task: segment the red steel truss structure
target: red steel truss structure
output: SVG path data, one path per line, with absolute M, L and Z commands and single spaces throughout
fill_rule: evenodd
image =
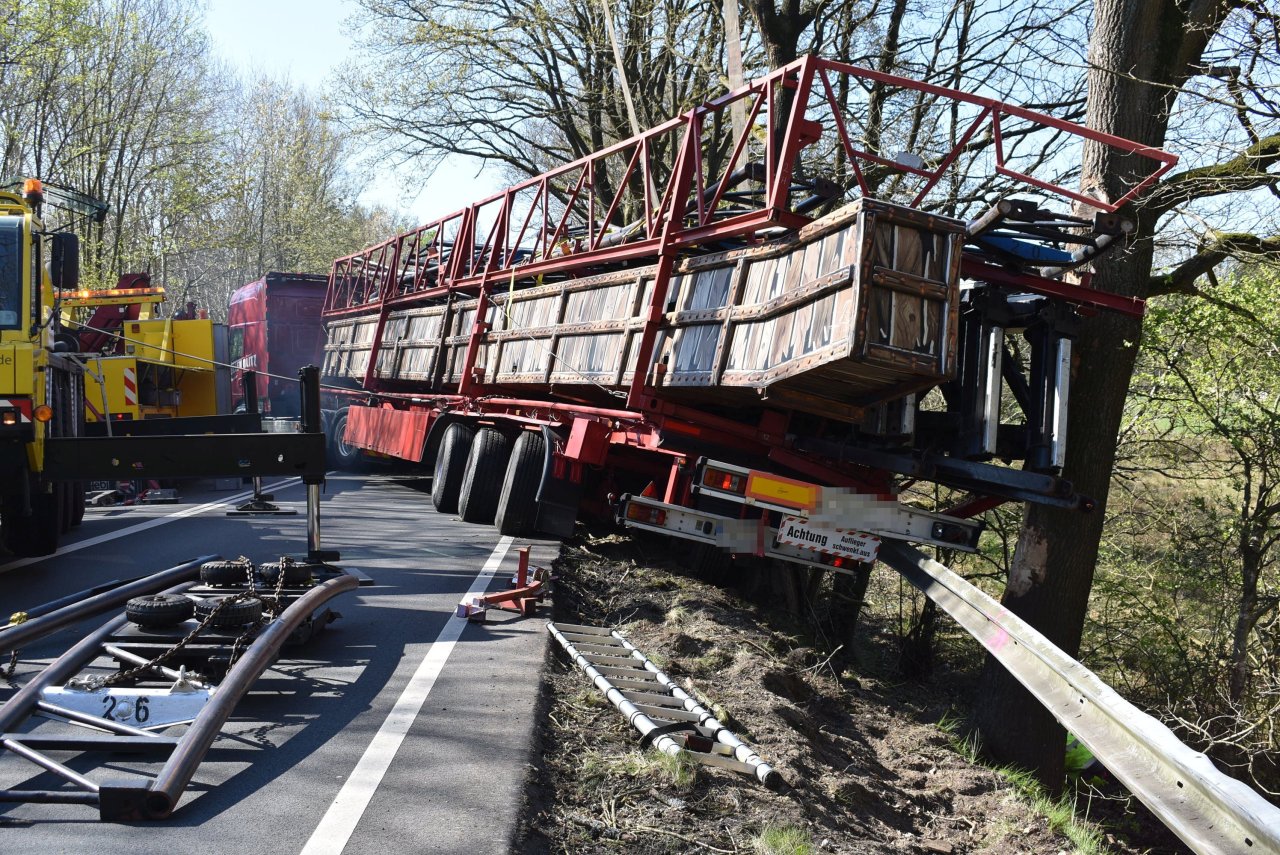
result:
M 483 395 L 471 372 L 490 294 L 551 276 L 570 276 L 642 263 L 659 264 L 638 364 L 645 365 L 651 356 L 673 263 L 680 254 L 723 239 L 749 240 L 768 229 L 796 229 L 810 220 L 796 210 L 807 148 L 845 163 L 852 182 L 847 198 L 890 190 L 916 208 L 937 194 L 941 182 L 961 167 L 972 168 L 976 153 L 990 161 L 990 175 L 1076 204 L 1078 210 L 1112 213 L 1142 192 L 1177 163 L 1175 156 L 1050 116 L 984 97 L 837 62 L 807 57 L 627 140 L 523 182 L 444 217 L 334 262 L 325 308 L 326 319 L 377 312 L 383 320 L 395 309 L 453 294 L 481 299 L 459 395 Z M 858 145 L 850 113 L 840 108 L 836 91 L 853 86 L 878 87 L 891 97 L 910 98 L 917 111 L 946 110 L 963 116 L 954 144 L 925 158 L 890 158 Z M 1032 176 L 1019 166 L 1050 147 L 1067 144 L 1108 145 L 1153 163 L 1147 175 L 1119 199 L 1105 201 Z M 1133 302 L 1057 281 L 1021 277 L 1022 286 L 1058 297 L 1121 311 L 1136 311 Z M 733 193 L 754 148 L 764 166 L 749 173 L 759 190 L 750 195 Z M 748 124 L 736 138 L 729 129 L 728 108 L 736 101 L 746 102 Z M 644 373 L 638 371 L 627 399 L 628 408 L 642 408 Z M 364 384 L 366 391 L 382 392 L 371 360 Z M 760 127 L 774 129 L 771 144 L 761 143 Z M 375 332 L 374 351 L 381 345 L 382 323 Z

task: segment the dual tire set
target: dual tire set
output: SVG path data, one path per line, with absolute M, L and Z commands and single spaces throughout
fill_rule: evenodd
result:
M 546 443 L 540 432 L 524 430 L 513 441 L 508 435 L 492 427 L 476 427 L 460 422 L 447 425 L 436 457 L 432 487 L 432 503 L 439 513 L 456 513 L 466 522 L 496 525 L 501 535 L 526 536 L 535 532 L 538 510 L 537 494 L 544 467 Z

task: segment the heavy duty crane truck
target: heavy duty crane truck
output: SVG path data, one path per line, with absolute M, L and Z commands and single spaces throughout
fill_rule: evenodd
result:
M 1089 288 L 1089 259 L 1125 241 L 1132 229 L 1121 208 L 1177 162 L 1174 156 L 1010 104 L 808 56 L 639 135 L 334 263 L 326 299 L 324 381 L 356 395 L 337 422 L 348 445 L 434 466 L 434 508 L 514 534 L 568 534 L 581 511 L 613 513 L 624 523 L 744 553 L 833 568 L 874 559 L 881 537 L 973 550 L 981 527 L 970 517 L 1009 498 L 1087 509 L 1091 502 L 1061 479 L 1073 337 L 1094 312 L 1142 313 L 1143 305 Z M 1114 146 L 1151 165 L 1121 199 L 1099 199 L 1027 173 L 1080 163 L 1080 146 Z M 887 116 L 900 109 L 903 124 L 876 134 L 911 151 L 859 143 L 871 137 L 840 93 L 872 92 Z M 925 512 L 896 501 L 902 478 L 938 482 L 964 492 L 947 514 Z M 730 133 L 729 106 L 746 106 L 747 126 Z M 1047 209 L 1073 204 L 1071 216 Z
M 47 441 L 54 437 L 80 437 L 84 431 L 84 375 L 82 367 L 70 354 L 77 348 L 61 328 L 54 308 L 56 291 L 78 287 L 78 237 L 68 232 L 47 232 L 39 216 L 45 193 L 40 181 L 27 181 L 22 193 L 0 192 L 0 536 L 6 549 L 16 555 L 46 554 L 56 550 L 59 535 L 80 522 L 84 512 L 84 493 L 72 482 L 51 480 L 44 476 Z

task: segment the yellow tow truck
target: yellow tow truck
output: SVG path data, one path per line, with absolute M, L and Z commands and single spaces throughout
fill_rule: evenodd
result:
M 60 296 L 63 325 L 77 337 L 77 349 L 85 367 L 85 408 L 90 435 L 104 435 L 108 424 L 147 419 L 210 416 L 226 411 L 230 402 L 226 377 L 219 377 L 214 323 L 191 306 L 168 317 L 160 317 L 159 308 L 166 299 L 165 288 L 152 285 L 148 273 L 133 273 L 122 276 L 114 289 L 84 290 Z
M 56 481 L 45 477 L 46 440 L 84 435 L 84 370 L 73 355 L 75 340 L 62 327 L 56 304 L 60 292 L 78 287 L 79 237 L 66 231 L 47 232 L 40 216 L 45 191 L 40 181 L 28 180 L 20 193 L 0 191 L 0 541 L 11 555 L 41 555 L 56 552 L 59 536 L 84 517 L 84 491 L 75 481 Z

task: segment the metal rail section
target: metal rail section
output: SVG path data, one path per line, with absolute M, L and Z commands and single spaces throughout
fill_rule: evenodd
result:
M 1280 811 L 1243 783 L 1219 772 L 1208 758 L 1183 744 L 1165 725 L 1123 699 L 1111 687 L 993 599 L 945 567 L 906 544 L 885 541 L 878 556 L 950 614 L 999 661 L 1134 794 L 1196 853 L 1247 853 L 1280 852 Z
M 644 742 L 671 756 L 685 750 L 697 762 L 752 775 L 770 788 L 782 784 L 781 775 L 761 759 L 751 747 L 743 743 L 694 698 L 678 686 L 641 652 L 617 632 L 599 627 L 547 622 L 548 631 L 605 696 L 641 734 Z
M 116 821 L 154 820 L 169 817 L 228 717 L 262 673 L 277 658 L 283 645 L 309 621 L 328 621 L 327 602 L 361 584 L 357 576 L 339 570 L 303 592 L 288 591 L 289 605 L 262 629 L 216 685 L 191 678 L 183 671 L 154 666 L 155 677 L 177 679 L 171 689 L 123 689 L 136 709 L 144 696 L 156 704 L 167 696 L 180 711 L 175 715 L 149 717 L 150 726 L 135 726 L 120 719 L 128 717 L 142 725 L 141 716 L 104 717 L 76 709 L 75 694 L 99 701 L 113 690 L 74 690 L 62 686 L 100 657 L 112 657 L 131 666 L 145 661 L 111 642 L 125 628 L 126 616 L 120 615 L 77 643 L 0 707 L 0 747 L 71 783 L 72 789 L 0 789 L 0 802 L 80 804 L 98 807 L 100 819 Z M 140 777 L 125 781 L 95 781 L 46 755 L 50 751 L 126 753 L 167 759 L 153 779 Z M 80 736 L 18 729 L 36 715 L 67 722 Z M 196 583 L 189 581 L 167 588 L 166 594 L 189 594 Z M 161 735 L 157 731 L 190 721 L 182 735 Z M 188 571 L 189 564 L 157 575 L 171 582 L 177 570 Z M 182 638 L 190 627 L 178 627 Z

